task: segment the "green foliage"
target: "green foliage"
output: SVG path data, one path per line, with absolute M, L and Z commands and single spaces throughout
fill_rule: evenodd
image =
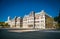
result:
M 58 21 L 58 17 L 57 16 L 53 18 L 55 19 L 53 20 Z
M 0 26 L 3 26 L 4 24 L 4 22 L 0 22 Z
M 0 22 L 0 26 L 5 27 L 9 27 L 8 23 L 2 22 Z
M 58 15 L 59 16 L 54 17 L 54 20 L 58 22 L 58 27 L 60 30 L 60 11 Z

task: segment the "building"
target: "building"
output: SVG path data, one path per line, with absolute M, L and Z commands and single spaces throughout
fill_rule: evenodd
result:
M 22 26 L 22 18 L 21 17 L 17 17 L 15 16 L 12 20 L 10 16 L 8 16 L 8 21 L 7 22 L 10 26 L 10 28 L 21 28 Z
M 29 15 L 25 15 L 23 19 L 23 28 L 34 28 L 34 14 L 35 16 L 34 11 L 32 11 Z
M 47 29 L 52 29 L 53 27 L 53 18 L 47 14 L 46 15 L 46 11 L 45 13 L 43 9 L 41 12 L 35 13 L 33 10 L 29 15 L 25 15 L 23 19 L 23 28 L 34 28 Z
M 54 19 L 43 10 L 41 12 L 35 13 L 34 11 L 30 12 L 30 14 L 29 15 L 25 15 L 23 18 L 23 19 L 20 17 L 16 17 L 13 19 L 12 20 L 9 16 L 8 19 L 8 23 L 10 26 L 10 27 L 14 28 L 12 27 L 19 28 L 33 28 L 46 29 L 54 29 L 54 25 L 53 27 L 54 23 L 53 24 L 54 20 Z

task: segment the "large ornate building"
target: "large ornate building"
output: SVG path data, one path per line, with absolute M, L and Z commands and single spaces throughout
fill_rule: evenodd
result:
M 20 17 L 16 17 L 13 19 L 12 20 L 9 16 L 8 19 L 7 23 L 10 25 L 11 28 L 34 28 L 47 29 L 52 29 L 56 27 L 52 25 L 54 24 L 54 22 L 53 18 L 47 14 L 46 15 L 46 11 L 45 13 L 43 9 L 41 12 L 35 13 L 34 11 L 30 12 L 30 14 L 29 15 L 25 15 L 23 18 L 23 19 Z

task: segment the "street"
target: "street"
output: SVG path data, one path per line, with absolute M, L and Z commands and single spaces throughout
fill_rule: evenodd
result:
M 9 32 L 8 29 L 0 29 L 0 39 L 60 39 L 60 31 L 59 31 L 54 32 L 56 31 L 51 32 L 53 31 L 43 30 L 35 31 L 23 32 Z

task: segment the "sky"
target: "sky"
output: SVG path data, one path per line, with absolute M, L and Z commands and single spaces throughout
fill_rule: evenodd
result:
M 45 12 L 53 17 L 57 16 L 59 11 L 60 5 L 60 1 L 58 0 L 0 0 L 0 21 L 6 21 L 8 16 L 11 16 L 9 17 L 14 18 L 16 16 L 24 17 L 24 15 L 28 15 L 31 11 L 40 12 L 42 10 L 46 11 Z

